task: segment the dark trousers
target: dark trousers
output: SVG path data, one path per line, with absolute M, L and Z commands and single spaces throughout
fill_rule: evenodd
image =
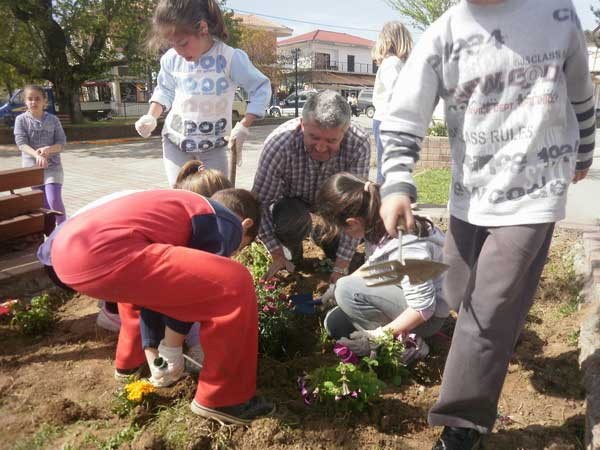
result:
M 309 205 L 302 200 L 297 198 L 283 198 L 273 205 L 272 212 L 275 235 L 282 245 L 288 248 L 292 255 L 292 261 L 295 263 L 301 262 L 303 257 L 302 248 L 302 241 L 310 235 L 315 244 L 322 248 L 328 258 L 335 259 L 339 241 L 339 237 L 326 241 L 323 239 L 324 231 L 319 225 L 314 225 L 311 218 Z
M 172 330 L 183 335 L 187 335 L 193 324 L 193 322 L 185 322 L 177 320 L 151 310 L 142 307 L 140 314 L 140 331 L 143 348 L 157 348 L 164 337 L 166 325 Z
M 496 227 L 485 227 L 473 225 L 451 217 L 444 247 L 444 262 L 449 265 L 443 284 L 444 297 L 452 309 L 459 311 L 457 321 L 443 375 L 439 398 L 429 413 L 429 424 L 473 428 L 484 433 L 491 432 L 496 418 L 498 401 L 513 351 L 532 303 L 547 256 L 554 228 L 554 223 Z

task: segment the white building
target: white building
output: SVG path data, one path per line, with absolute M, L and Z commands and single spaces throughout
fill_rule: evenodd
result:
M 301 35 L 278 41 L 278 54 L 284 62 L 283 66 L 288 73 L 288 80 L 295 76 L 293 51 L 298 48 L 298 68 L 300 83 L 304 88 L 327 89 L 336 90 L 342 94 L 357 93 L 364 87 L 373 87 L 377 67 L 371 56 L 371 51 L 376 42 L 367 39 L 345 33 L 341 33 L 321 30 L 316 30 Z

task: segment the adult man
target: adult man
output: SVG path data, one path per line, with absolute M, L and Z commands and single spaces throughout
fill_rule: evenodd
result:
M 310 212 L 319 188 L 327 178 L 336 173 L 346 171 L 366 179 L 368 175 L 370 156 L 370 143 L 367 134 L 351 124 L 351 108 L 342 96 L 333 91 L 327 90 L 310 96 L 303 109 L 301 118 L 293 119 L 281 125 L 267 137 L 254 181 L 253 191 L 258 197 L 262 210 L 262 219 L 259 237 L 272 254 L 273 262 L 266 275 L 268 279 L 283 269 L 294 271 L 294 264 L 285 258 L 284 245 L 291 252 L 292 260 L 297 263 L 302 260 L 302 241 L 312 230 L 314 240 L 319 241 L 318 230 L 313 230 Z M 321 242 L 328 257 L 335 257 L 335 264 L 330 280 L 333 284 L 341 275 L 346 273 L 358 241 L 342 234 L 337 242 Z
M 459 314 L 443 376 L 439 399 L 429 412 L 429 423 L 445 427 L 433 450 L 472 450 L 480 447 L 481 434 L 490 433 L 496 419 L 498 401 L 513 350 L 532 303 L 553 234 L 554 223 L 564 217 L 568 183 L 584 179 L 592 162 L 595 136 L 593 88 L 588 71 L 588 54 L 580 24 L 570 0 L 525 1 L 497 0 L 467 0 L 450 9 L 423 34 L 399 76 L 388 114 L 382 124 L 384 186 L 381 214 L 388 232 L 393 235 L 400 216 L 409 229 L 414 222 L 409 203 L 417 196 L 411 172 L 418 155 L 419 147 L 439 97 L 444 98 L 453 158 L 450 221 L 444 249 L 444 260 L 450 267 L 443 282 L 444 297 Z

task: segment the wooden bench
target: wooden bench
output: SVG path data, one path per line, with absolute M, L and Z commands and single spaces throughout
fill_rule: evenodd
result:
M 35 280 L 34 284 L 38 287 L 40 282 L 45 283 L 45 276 L 42 265 L 37 261 L 36 252 L 38 247 L 44 240 L 45 221 L 53 212 L 44 209 L 44 195 L 42 190 L 31 190 L 30 187 L 44 184 L 44 168 L 23 168 L 0 171 L 0 295 L 17 295 L 24 277 L 30 276 L 39 278 L 41 276 L 44 280 Z

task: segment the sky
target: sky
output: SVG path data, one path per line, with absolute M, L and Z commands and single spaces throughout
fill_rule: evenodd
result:
M 382 0 L 237 0 L 227 0 L 226 6 L 241 13 L 254 13 L 266 19 L 286 26 L 294 30 L 293 36 L 318 29 L 342 32 L 370 39 L 375 41 L 379 31 L 385 22 L 400 19 L 398 13 Z M 600 0 L 573 0 L 576 9 L 584 29 L 594 29 L 596 25 L 596 20 L 590 9 L 591 4 L 600 9 Z M 315 23 L 314 24 L 302 23 L 295 20 Z M 418 39 L 418 32 L 413 36 Z

